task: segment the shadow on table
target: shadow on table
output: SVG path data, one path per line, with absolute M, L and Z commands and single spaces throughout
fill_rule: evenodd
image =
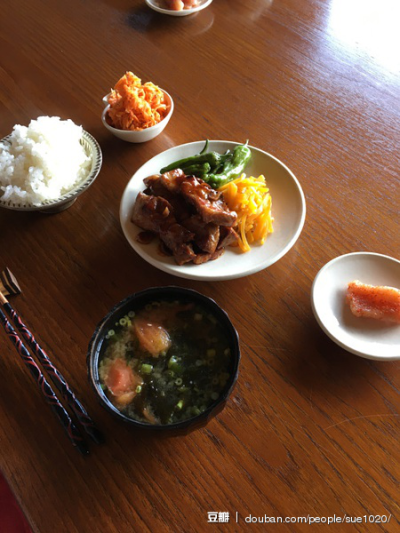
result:
M 294 359 L 287 365 L 286 372 L 288 377 L 304 397 L 312 398 L 316 401 L 328 401 L 334 397 L 339 404 L 343 402 L 353 406 L 364 398 L 370 397 L 371 383 L 381 379 L 380 373 L 394 362 L 385 362 L 373 361 L 360 357 L 348 352 L 340 347 L 321 331 L 316 323 L 314 328 L 309 329 L 301 341 L 302 345 L 307 346 L 307 350 L 302 350 L 302 356 Z

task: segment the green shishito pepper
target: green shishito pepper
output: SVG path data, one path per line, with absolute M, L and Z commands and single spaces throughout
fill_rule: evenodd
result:
M 239 177 L 244 170 L 251 157 L 251 152 L 248 143 L 236 146 L 233 152 L 229 150 L 224 154 L 220 154 L 216 152 L 207 152 L 208 146 L 208 139 L 199 154 L 183 159 L 174 162 L 160 170 L 161 174 L 179 168 L 183 170 L 187 175 L 194 175 L 201 178 L 211 186 L 217 188 L 230 181 Z
M 221 161 L 221 154 L 214 152 L 206 152 L 208 145 L 208 141 L 207 139 L 205 146 L 201 152 L 193 156 L 176 161 L 165 167 L 160 170 L 160 173 L 164 173 L 179 168 L 185 171 L 186 167 L 192 167 L 196 165 L 201 165 L 206 163 L 210 165 L 210 170 L 214 171 L 217 168 Z
M 221 171 L 216 174 L 209 174 L 204 178 L 207 183 L 214 188 L 218 188 L 239 177 L 243 172 L 251 158 L 251 151 L 247 144 L 235 146 L 231 159 L 226 161 Z
M 209 163 L 205 162 L 206 163 L 199 163 L 187 166 L 184 169 L 186 175 L 193 175 L 197 176 L 202 177 L 211 171 L 211 166 Z

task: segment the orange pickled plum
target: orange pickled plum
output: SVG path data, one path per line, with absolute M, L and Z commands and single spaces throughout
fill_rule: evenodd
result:
M 184 2 L 181 0 L 166 0 L 167 7 L 172 10 L 176 10 L 178 11 L 183 10 L 184 6 Z

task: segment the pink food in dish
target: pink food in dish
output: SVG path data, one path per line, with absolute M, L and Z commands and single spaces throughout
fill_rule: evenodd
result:
M 358 317 L 367 317 L 391 322 L 400 323 L 400 290 L 396 288 L 385 286 L 376 286 L 365 284 L 357 280 L 349 282 L 347 291 L 346 300 L 350 307 L 352 313 Z
M 197 6 L 198 4 L 198 0 L 164 0 L 165 3 L 167 8 L 173 10 L 179 11 L 185 9 L 190 9 Z

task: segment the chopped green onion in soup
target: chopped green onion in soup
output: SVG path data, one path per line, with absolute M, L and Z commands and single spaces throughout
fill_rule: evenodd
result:
M 99 365 L 101 385 L 110 401 L 125 415 L 143 423 L 164 425 L 179 422 L 199 415 L 210 407 L 224 392 L 230 376 L 232 365 L 229 339 L 223 327 L 215 316 L 204 306 L 184 301 L 153 301 L 143 307 L 130 310 L 105 337 L 106 347 Z

